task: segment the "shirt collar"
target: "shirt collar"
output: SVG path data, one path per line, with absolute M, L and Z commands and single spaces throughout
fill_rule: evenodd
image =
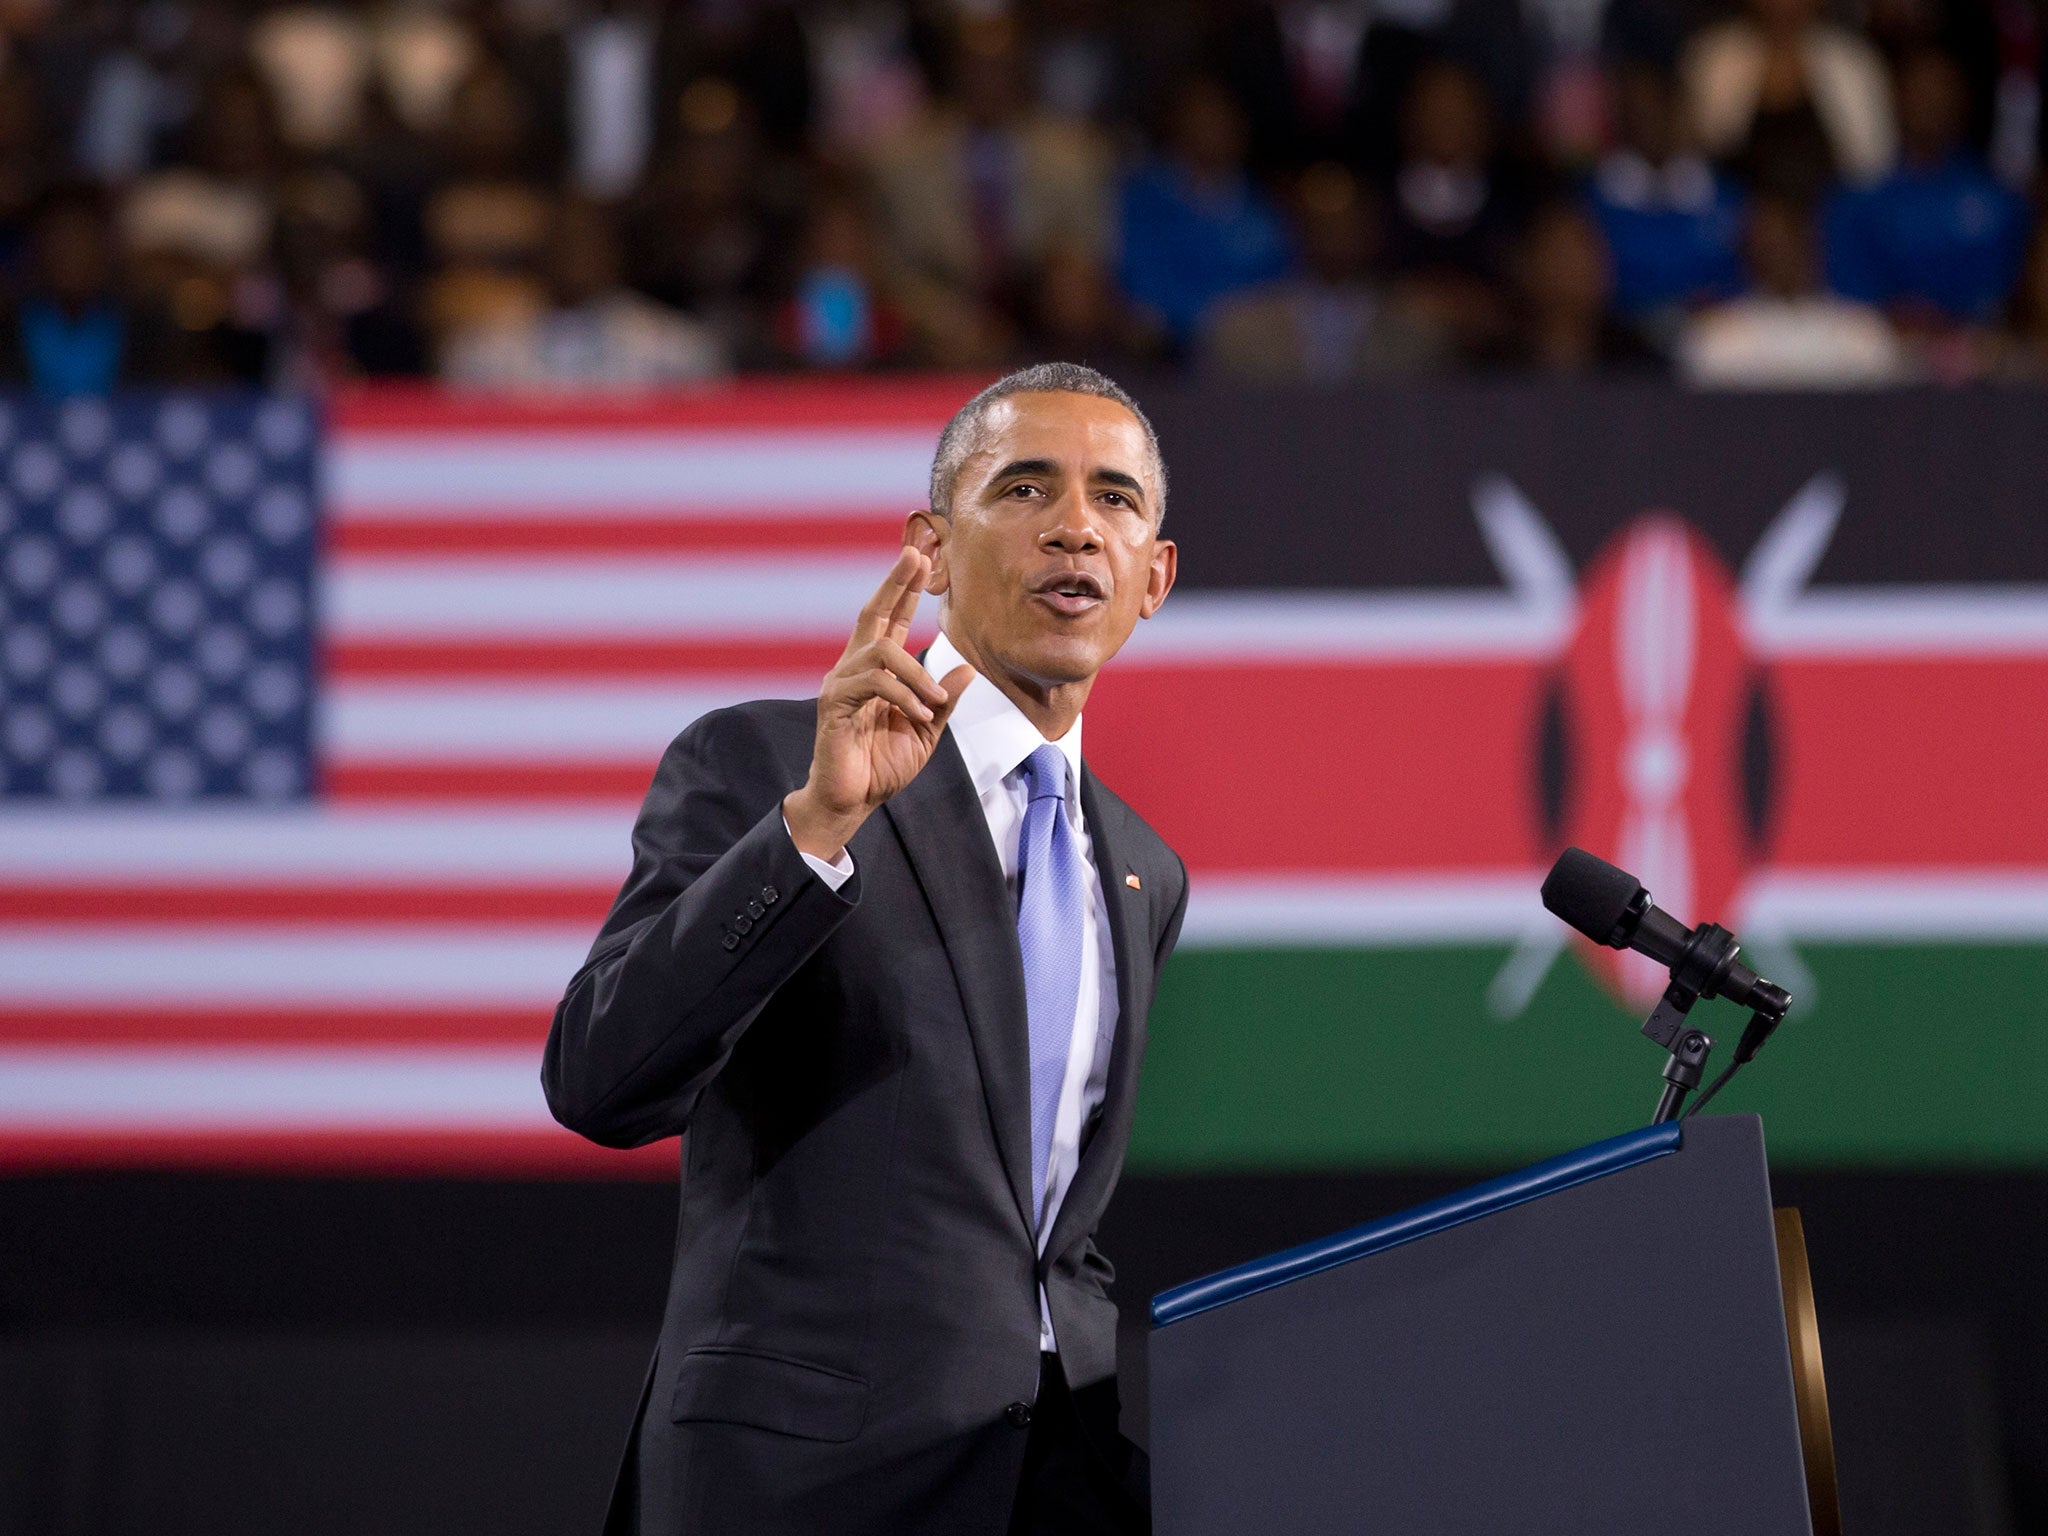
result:
M 1045 738 L 1000 688 L 977 672 L 953 710 L 948 723 L 978 797 L 984 799 L 1036 749 L 1045 743 Z M 1055 742 L 1068 761 L 1067 799 L 1071 813 L 1078 813 L 1082 752 L 1082 720 L 1078 716 L 1069 731 Z M 943 630 L 936 636 L 925 657 L 925 666 L 934 678 L 941 678 L 965 660 Z

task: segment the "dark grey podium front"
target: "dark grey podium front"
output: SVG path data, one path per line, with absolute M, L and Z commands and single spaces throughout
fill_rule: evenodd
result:
M 1811 1530 L 1761 1127 L 1755 1116 L 1725 1116 L 1650 1127 L 1354 1231 L 1165 1292 L 1154 1300 L 1150 1353 L 1154 1506 L 1158 1536 L 1319 1536 L 1323 1533 L 1428 1533 L 1432 1536 L 1808 1536 Z

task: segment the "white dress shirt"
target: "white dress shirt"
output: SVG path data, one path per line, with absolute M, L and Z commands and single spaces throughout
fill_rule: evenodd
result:
M 1074 1025 L 1044 1182 L 1044 1208 L 1038 1215 L 1037 1239 L 1041 1255 L 1062 1202 L 1078 1168 L 1083 1132 L 1105 1098 L 1110 1052 L 1118 1011 L 1113 945 L 1104 893 L 1080 801 L 1082 721 L 1078 720 L 1056 743 L 1070 766 L 1064 812 L 1078 851 L 1089 900 L 1083 904 L 1082 962 Z M 1027 797 L 1020 766 L 1046 739 L 995 684 L 976 674 L 956 705 L 948 724 L 976 792 L 1013 901 L 1018 896 L 1018 850 Z M 805 853 L 805 862 L 834 890 L 855 872 L 850 853 L 843 851 L 835 864 Z M 965 660 L 942 632 L 931 645 L 925 665 L 939 679 Z M 1041 1349 L 1056 1348 L 1044 1287 L 1040 1287 Z

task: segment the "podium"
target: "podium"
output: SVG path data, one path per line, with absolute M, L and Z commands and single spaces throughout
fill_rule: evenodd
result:
M 1803 1397 L 1793 1354 L 1817 1354 L 1809 1299 L 1793 1301 L 1805 1267 L 1794 1214 L 1785 1238 L 1798 1263 L 1783 1284 L 1761 1125 L 1754 1116 L 1721 1116 L 1648 1127 L 1383 1220 L 1169 1290 L 1154 1298 L 1150 1354 L 1154 1513 L 1158 1536 L 1524 1536 L 1816 1536 L 1832 1536 L 1832 1460 L 1818 1461 L 1811 1507 L 1805 1453 L 1825 1449 L 1825 1413 Z

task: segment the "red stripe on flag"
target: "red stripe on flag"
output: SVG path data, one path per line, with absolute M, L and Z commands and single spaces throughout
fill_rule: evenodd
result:
M 0 1008 L 0 1044 L 50 1046 L 121 1045 L 363 1045 L 439 1047 L 458 1045 L 532 1045 L 537 1057 L 552 1021 L 548 1009 L 311 1009 L 222 1007 L 80 1008 Z
M 95 884 L 90 882 L 0 885 L 0 922 L 71 926 L 209 923 L 443 922 L 473 924 L 503 921 L 601 921 L 616 887 L 587 884 L 445 885 L 405 884 L 280 885 L 183 881 L 176 883 Z
M 259 1167 L 272 1172 L 321 1172 L 605 1178 L 674 1179 L 680 1170 L 676 1143 L 670 1140 L 626 1151 L 597 1147 L 567 1130 L 530 1132 L 426 1131 L 356 1132 L 220 1132 L 46 1133 L 0 1132 L 0 1172 L 59 1167 Z
M 1790 659 L 1770 669 L 1781 771 L 1773 822 L 1773 861 L 1790 866 L 1971 867 L 2015 868 L 2048 866 L 2048 660 L 2040 657 L 1943 657 L 1920 660 Z
M 353 558 L 399 555 L 540 555 L 685 552 L 750 553 L 762 551 L 871 552 L 883 558 L 901 546 L 904 516 L 901 512 L 847 518 L 806 516 L 680 518 L 556 517 L 543 520 L 508 515 L 493 519 L 490 514 L 438 515 L 354 515 L 342 511 L 328 526 L 325 537 L 328 551 Z
M 1533 736 L 1540 672 L 1528 662 L 1415 662 L 1307 665 L 1291 659 L 1270 665 L 1155 664 L 1105 672 L 1088 700 L 1085 750 L 1106 781 L 1129 797 L 1192 867 L 1216 871 L 1458 872 L 1522 867 L 1541 858 Z
M 374 641 L 341 639 L 328 642 L 323 657 L 330 678 L 408 677 L 586 677 L 732 675 L 754 673 L 774 675 L 776 687 L 792 674 L 824 676 L 837 662 L 844 648 L 834 643 L 801 640 L 749 642 L 652 639 Z

